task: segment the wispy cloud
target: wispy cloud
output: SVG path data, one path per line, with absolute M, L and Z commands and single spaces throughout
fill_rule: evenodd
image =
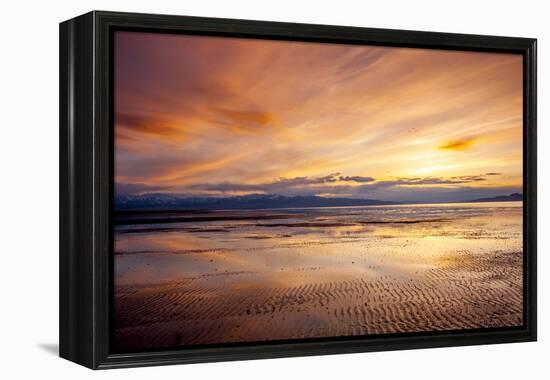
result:
M 151 193 L 164 192 L 173 190 L 172 186 L 152 186 L 141 183 L 116 183 L 116 192 L 122 194 L 140 195 L 145 194 Z
M 404 196 L 419 191 L 434 197 L 459 187 L 504 188 L 521 186 L 522 173 L 522 59 L 521 55 L 367 46 L 141 33 L 117 32 L 115 36 L 115 177 L 117 184 L 139 184 L 172 192 L 212 195 L 255 191 L 262 192 L 337 194 L 344 196 Z

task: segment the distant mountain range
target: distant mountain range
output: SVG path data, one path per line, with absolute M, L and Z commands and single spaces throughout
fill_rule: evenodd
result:
M 115 196 L 115 209 L 119 210 L 132 209 L 255 209 L 278 208 L 323 207 L 348 206 L 363 206 L 399 204 L 395 202 L 368 199 L 338 198 L 330 198 L 315 196 L 288 196 L 265 194 L 255 194 L 240 196 L 220 198 L 204 197 L 177 197 L 165 194 L 131 195 L 119 194 Z
M 397 202 L 367 199 L 343 198 L 331 198 L 315 196 L 288 196 L 268 194 L 254 194 L 239 196 L 218 198 L 210 197 L 180 197 L 159 193 L 154 194 L 136 195 L 119 194 L 115 196 L 115 209 L 119 210 L 140 209 L 233 209 L 256 209 L 279 208 L 324 207 L 363 206 L 402 204 L 406 202 Z M 523 201 L 523 195 L 519 193 L 514 193 L 509 195 L 497 196 L 489 198 L 482 198 L 471 200 L 466 202 L 490 202 Z
M 470 202 L 494 202 L 515 201 L 523 201 L 523 194 L 519 193 L 513 193 L 513 194 L 488 198 L 481 198 L 468 201 Z

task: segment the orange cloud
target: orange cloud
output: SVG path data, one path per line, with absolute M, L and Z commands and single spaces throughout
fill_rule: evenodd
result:
M 174 138 L 180 139 L 185 136 L 186 128 L 181 123 L 177 123 L 172 121 L 166 120 L 161 117 L 157 117 L 145 116 L 137 114 L 117 113 L 115 117 L 116 129 L 122 133 L 116 135 L 123 138 L 136 132 L 146 134 L 155 137 L 175 139 Z
M 466 139 L 455 140 L 449 141 L 438 147 L 440 148 L 438 149 L 459 151 L 469 149 L 475 143 L 475 139 L 473 138 L 464 138 Z
M 212 121 L 227 128 L 236 133 L 259 133 L 263 132 L 263 127 L 275 125 L 277 118 L 274 113 L 259 111 L 251 111 L 235 110 L 220 108 L 216 109 L 217 117 Z
M 501 173 L 478 183 L 484 187 L 522 181 L 522 55 L 512 54 L 301 42 L 128 32 L 115 32 L 115 170 L 117 180 L 154 187 L 174 185 L 179 192 L 193 191 L 193 185 L 224 183 L 243 185 L 277 182 L 277 178 L 321 178 L 330 173 L 340 172 L 348 185 L 357 187 L 359 178 L 385 180 L 430 176 L 449 178 L 481 173 Z M 461 159 L 457 161 L 453 152 L 460 152 Z

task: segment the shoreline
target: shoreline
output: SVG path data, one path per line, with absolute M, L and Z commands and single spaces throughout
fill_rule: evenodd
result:
M 211 220 L 194 224 L 138 226 L 115 230 L 115 284 L 115 336 L 122 349 L 156 348 L 194 345 L 429 331 L 444 331 L 514 326 L 522 323 L 523 271 L 522 208 L 493 203 L 491 207 L 424 207 L 342 210 L 316 210 L 291 214 L 292 220 L 274 221 L 271 226 L 249 220 Z M 274 212 L 234 211 L 224 215 L 270 215 Z M 211 219 L 218 213 L 207 214 Z

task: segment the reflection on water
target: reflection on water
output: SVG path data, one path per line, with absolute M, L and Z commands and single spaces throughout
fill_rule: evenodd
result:
M 364 284 L 365 289 L 374 284 L 381 283 L 379 302 L 383 302 L 382 294 L 397 294 L 398 299 L 412 298 L 410 308 L 421 307 L 429 308 L 434 299 L 463 297 L 461 287 L 468 286 L 475 295 L 477 287 L 490 305 L 493 290 L 503 284 L 494 280 L 502 272 L 495 265 L 513 266 L 514 278 L 499 281 L 512 281 L 520 294 L 521 260 L 501 255 L 522 254 L 522 202 L 480 203 L 258 210 L 234 210 L 131 214 L 119 216 L 115 230 L 115 285 L 120 299 L 144 287 L 149 287 L 149 292 L 164 295 L 178 283 L 181 288 L 178 294 L 204 293 L 212 297 L 222 294 L 234 296 L 247 294 L 245 299 L 274 304 L 272 313 L 276 312 L 276 303 L 269 289 L 302 289 L 305 304 L 308 295 L 314 298 L 306 314 L 293 309 L 279 316 L 287 321 L 281 326 L 288 330 L 291 318 L 301 327 L 303 318 L 313 318 L 319 327 L 314 331 L 286 335 L 274 330 L 269 336 L 253 337 L 235 333 L 204 334 L 203 338 L 187 338 L 172 328 L 176 341 L 156 342 L 140 341 L 127 330 L 120 337 L 128 348 L 137 345 L 151 346 L 283 338 L 394 331 L 413 331 L 425 322 L 392 322 L 389 329 L 380 323 L 369 325 L 368 321 L 373 319 L 367 304 L 372 301 L 376 304 L 376 286 L 367 292 L 350 288 L 354 304 L 367 308 L 362 317 L 363 325 L 338 319 L 344 325 L 341 330 L 327 330 L 328 323 L 339 324 L 326 315 L 328 307 L 341 308 L 347 294 L 326 302 L 311 293 L 320 284 Z M 131 308 L 121 301 L 115 307 L 120 313 L 120 326 L 143 317 L 136 307 Z M 479 314 L 484 324 L 492 326 L 512 322 L 495 320 L 495 314 L 509 316 L 514 313 L 498 309 L 488 316 Z M 216 317 L 222 325 L 242 314 L 245 318 L 252 312 L 248 309 L 232 313 L 219 311 Z M 468 314 L 470 320 L 477 313 L 467 308 L 483 299 L 467 302 L 452 312 Z M 164 322 L 191 320 L 186 315 L 175 312 L 160 319 Z M 422 286 L 438 286 L 441 294 L 432 299 Z M 448 328 L 446 322 L 429 320 L 429 315 L 425 326 Z M 450 316 L 448 326 L 465 327 L 451 320 Z M 201 328 L 210 329 L 208 322 L 202 321 Z M 428 305 L 415 305 L 413 298 Z M 518 322 L 515 313 L 512 325 Z M 216 319 L 210 315 L 206 319 Z
M 271 220 L 217 220 L 162 224 L 123 225 L 116 228 L 116 284 L 157 283 L 210 274 L 246 271 L 261 274 L 258 279 L 263 285 L 267 282 L 300 283 L 312 277 L 350 278 L 386 272 L 397 274 L 403 271 L 410 271 L 419 266 L 433 265 L 438 258 L 456 250 L 472 250 L 480 254 L 488 250 L 504 249 L 521 250 L 522 225 L 521 202 L 446 204 L 266 210 L 210 211 L 207 216 L 240 217 L 247 214 L 278 217 Z M 221 281 L 238 287 L 242 281 L 225 276 L 214 276 L 208 281 Z M 309 270 L 307 275 L 297 269 L 318 268 L 324 271 Z M 375 266 L 380 261 L 385 262 L 383 267 Z M 185 216 L 184 212 L 172 216 Z

